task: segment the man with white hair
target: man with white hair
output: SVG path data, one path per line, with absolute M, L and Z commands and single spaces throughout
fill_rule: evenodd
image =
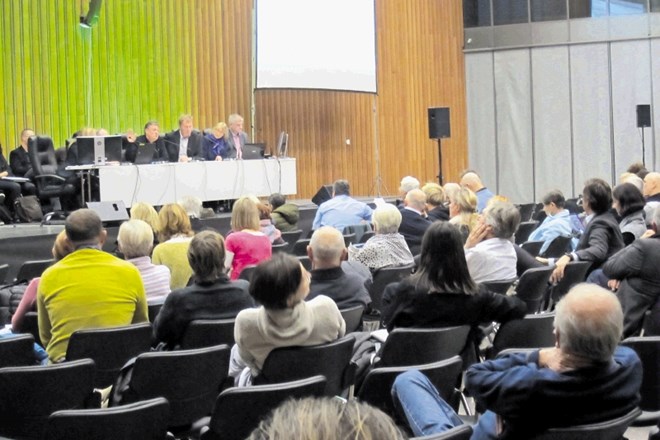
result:
M 357 305 L 367 306 L 371 300 L 364 283 L 364 279 L 351 271 L 347 271 L 342 268 L 342 261 L 346 259 L 347 254 L 342 233 L 330 226 L 325 226 L 315 231 L 307 248 L 307 253 L 312 263 L 310 292 L 306 299 L 308 301 L 319 295 L 324 295 L 333 299 L 339 309 L 351 308 Z
M 646 218 L 646 223 L 650 226 L 652 221 L 655 208 L 660 205 L 660 173 L 656 172 L 650 172 L 644 177 L 643 186 L 643 194 L 646 200 L 646 204 L 644 209 Z
M 400 209 L 402 216 L 402 220 L 399 229 L 399 233 L 402 234 L 412 254 L 412 255 L 420 254 L 422 238 L 427 229 L 432 223 L 424 217 L 424 213 L 426 206 L 426 195 L 421 189 L 413 189 L 406 194 L 404 201 L 404 206 Z
M 227 142 L 227 159 L 242 159 L 242 152 L 243 148 L 248 141 L 247 135 L 243 130 L 243 126 L 244 120 L 242 116 L 238 114 L 231 114 L 227 121 L 229 130 L 226 136 Z
M 636 175 L 636 174 L 628 172 L 626 172 L 620 175 L 620 184 L 626 183 L 630 183 L 637 187 L 641 193 L 643 193 L 643 189 L 644 183 L 643 179 Z
M 621 337 L 623 318 L 621 307 L 615 295 L 596 285 L 583 283 L 573 287 L 557 305 L 554 325 L 555 347 L 524 353 L 511 353 L 493 360 L 475 364 L 466 371 L 465 387 L 478 404 L 487 410 L 473 427 L 472 439 L 515 438 L 519 439 L 532 438 L 549 428 L 581 425 L 607 421 L 627 414 L 638 405 L 642 374 L 641 361 L 632 349 L 618 345 Z M 463 423 L 449 405 L 441 398 L 433 385 L 421 372 L 413 370 L 397 377 L 392 390 L 394 400 L 407 420 L 415 436 L 424 436 L 443 432 Z M 539 408 L 553 408 L 551 416 Z
M 420 184 L 419 180 L 412 176 L 406 176 L 401 179 L 399 190 L 399 199 L 397 200 L 397 204 L 400 209 L 403 205 L 401 201 L 405 199 L 406 194 L 410 191 L 414 189 L 420 189 Z
M 460 185 L 469 189 L 475 193 L 478 199 L 477 210 L 480 214 L 486 207 L 488 202 L 494 195 L 482 182 L 480 178 L 475 171 L 468 170 L 462 174 L 461 178 Z

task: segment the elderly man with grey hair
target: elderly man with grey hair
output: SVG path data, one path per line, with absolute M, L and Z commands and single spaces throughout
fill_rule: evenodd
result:
M 478 283 L 511 280 L 517 277 L 516 267 L 517 257 L 512 238 L 520 222 L 520 214 L 518 209 L 509 202 L 498 201 L 490 204 L 483 213 L 476 226 L 468 237 L 465 246 L 465 253 L 469 271 L 474 281 Z
M 372 221 L 375 231 L 375 235 L 368 240 L 362 247 L 358 247 L 351 245 L 348 249 L 349 261 L 357 261 L 363 264 L 373 271 L 385 267 L 413 264 L 413 256 L 403 236 L 397 232 L 402 221 L 402 213 L 393 205 L 388 203 L 377 207 L 373 214 Z
M 424 215 L 426 207 L 426 195 L 421 189 L 413 189 L 407 193 L 404 201 L 404 205 L 400 210 L 402 216 L 402 220 L 399 229 L 399 233 L 402 234 L 412 254 L 415 255 L 419 254 L 421 247 L 422 237 L 431 223 Z
M 312 263 L 310 292 L 306 299 L 308 301 L 320 295 L 324 295 L 333 299 L 339 309 L 351 308 L 357 305 L 367 306 L 371 301 L 365 283 L 365 279 L 350 267 L 342 267 L 342 262 L 346 257 L 346 250 L 342 233 L 333 227 L 325 226 L 315 231 L 307 248 L 307 253 Z

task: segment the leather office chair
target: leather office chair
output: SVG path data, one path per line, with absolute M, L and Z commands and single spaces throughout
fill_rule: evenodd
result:
M 105 388 L 113 384 L 120 370 L 128 360 L 150 350 L 152 329 L 150 323 L 143 323 L 120 327 L 78 330 L 74 332 L 69 339 L 66 355 L 67 361 L 89 358 L 95 361 L 96 367 L 94 386 L 98 388 Z
M 511 320 L 501 325 L 498 330 L 493 341 L 493 345 L 488 352 L 488 358 L 494 358 L 502 350 L 513 348 L 536 348 L 553 347 L 555 343 L 553 328 L 555 313 L 539 314 L 527 315 L 523 319 Z
M 311 396 L 323 396 L 326 385 L 326 379 L 322 376 L 318 375 L 309 378 L 271 385 L 254 385 L 249 387 L 231 388 L 222 392 L 217 398 L 211 417 L 204 420 L 200 423 L 208 426 L 207 430 L 202 430 L 201 440 L 241 440 L 247 437 L 270 412 L 286 400 L 290 398 L 301 398 Z
M 649 426 L 656 425 L 660 420 L 660 336 L 649 336 L 645 337 L 633 337 L 625 339 L 621 344 L 635 350 L 641 360 L 643 369 L 642 384 L 640 389 L 641 399 L 639 406 L 643 413 L 632 422 L 632 426 Z
M 468 336 L 470 332 L 470 325 L 452 327 L 424 329 L 414 328 L 398 328 L 390 332 L 382 348 L 380 358 L 375 365 L 376 367 L 405 366 L 427 364 L 450 358 L 460 354 L 468 343 Z
M 359 330 L 362 326 L 362 318 L 364 307 L 359 305 L 353 307 L 341 310 L 340 311 L 344 320 L 346 324 L 346 333 L 350 333 Z
M 166 399 L 160 397 L 119 407 L 96 409 L 62 410 L 54 412 L 48 419 L 45 440 L 118 440 L 162 440 L 166 438 L 167 426 L 167 416 L 169 412 L 169 405 Z
M 93 390 L 94 361 L 88 359 L 44 366 L 14 367 L 0 369 L 0 436 L 25 439 L 42 439 L 48 418 L 56 410 L 82 408 Z
M 60 197 L 70 197 L 74 196 L 76 191 L 75 187 L 64 178 L 58 174 L 58 166 L 52 139 L 48 137 L 34 136 L 28 140 L 28 153 L 34 174 L 33 178 L 35 182 L 38 196 L 41 200 L 49 199 L 51 203 L 51 207 L 53 211 L 57 211 L 61 210 Z
M 36 361 L 33 350 L 34 338 L 30 334 L 19 334 L 10 338 L 0 339 L 0 368 L 35 365 Z
M 549 287 L 549 279 L 555 267 L 540 267 L 526 270 L 519 279 L 515 289 L 515 295 L 526 303 L 528 314 L 538 313 L 542 309 L 543 302 Z
M 204 320 L 195 320 L 189 323 L 183 335 L 181 342 L 181 349 L 190 349 L 225 344 L 230 347 L 234 345 L 234 335 L 235 317 L 228 319 Z

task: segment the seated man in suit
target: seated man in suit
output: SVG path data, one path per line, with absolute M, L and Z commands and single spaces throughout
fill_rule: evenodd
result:
M 413 256 L 419 254 L 421 247 L 422 237 L 431 223 L 424 215 L 426 204 L 426 195 L 421 189 L 414 189 L 407 192 L 404 201 L 404 207 L 400 209 L 402 216 L 402 220 L 399 228 L 399 232 L 404 238 Z
M 342 266 L 342 261 L 346 259 L 347 254 L 342 233 L 330 226 L 325 226 L 315 231 L 307 248 L 307 253 L 312 263 L 310 293 L 305 300 L 310 300 L 319 295 L 327 296 L 334 300 L 340 310 L 360 305 L 366 306 L 371 300 L 366 288 L 364 278 L 354 272 L 352 268 Z
M 146 122 L 144 129 L 144 134 L 137 137 L 134 142 L 130 142 L 131 137 L 127 136 L 128 143 L 124 144 L 125 150 L 125 159 L 129 162 L 134 162 L 137 155 L 138 149 L 141 145 L 150 144 L 155 144 L 155 148 L 153 158 L 154 161 L 165 161 L 169 160 L 168 154 L 165 145 L 164 139 L 160 137 L 160 130 L 159 123 L 154 120 Z
M 15 201 L 23 195 L 33 195 L 37 192 L 34 184 L 30 182 L 22 182 L 20 183 L 3 178 L 8 177 L 13 177 L 12 171 L 3 154 L 1 144 L 0 146 L 0 193 L 4 193 L 3 202 L 6 197 L 6 205 L 12 216 L 15 216 Z
M 620 304 L 615 295 L 593 284 L 578 284 L 557 305 L 554 325 L 555 347 L 524 353 L 509 354 L 493 360 L 475 364 L 466 371 L 465 388 L 486 411 L 474 426 L 472 439 L 527 439 L 552 427 L 565 427 L 606 421 L 625 415 L 638 405 L 642 373 L 641 361 L 633 350 L 626 347 L 617 347 L 621 337 L 623 316 Z M 437 390 L 423 374 L 414 370 L 398 376 L 393 387 L 393 397 L 408 421 L 415 436 L 424 436 L 445 431 L 463 423 L 453 410 L 438 394 Z M 552 413 L 540 409 L 552 407 Z
M 179 129 L 170 133 L 165 136 L 165 147 L 167 154 L 167 160 L 170 162 L 187 162 L 193 159 L 202 159 L 202 151 L 203 135 L 198 131 L 193 129 L 193 117 L 188 114 L 184 114 L 178 119 Z
M 29 128 L 25 128 L 21 133 L 20 145 L 9 153 L 9 162 L 14 176 L 31 178 L 33 174 L 31 162 L 28 153 L 28 141 L 30 137 L 35 136 L 35 132 Z
M 242 149 L 248 141 L 247 135 L 243 130 L 243 117 L 238 114 L 231 114 L 228 118 L 229 131 L 226 137 L 227 143 L 227 150 L 225 158 L 230 159 L 242 159 Z

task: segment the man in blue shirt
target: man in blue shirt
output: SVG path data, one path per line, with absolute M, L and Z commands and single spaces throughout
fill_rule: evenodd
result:
M 462 174 L 461 178 L 460 185 L 469 189 L 475 193 L 478 199 L 477 210 L 480 214 L 486 207 L 488 202 L 494 195 L 482 182 L 476 172 L 469 170 Z
M 341 231 L 347 226 L 371 221 L 372 210 L 369 206 L 350 197 L 350 187 L 348 181 L 339 179 L 333 183 L 333 198 L 321 204 L 317 211 L 313 222 L 312 229 L 315 230 L 323 226 L 331 226 Z
M 543 209 L 547 216 L 541 225 L 529 235 L 528 241 L 543 241 L 544 243 L 540 250 L 540 254 L 544 253 L 553 239 L 559 236 L 565 236 L 567 237 L 572 235 L 572 228 L 570 216 L 570 212 L 564 208 L 565 204 L 565 199 L 560 190 L 552 190 L 543 197 Z

